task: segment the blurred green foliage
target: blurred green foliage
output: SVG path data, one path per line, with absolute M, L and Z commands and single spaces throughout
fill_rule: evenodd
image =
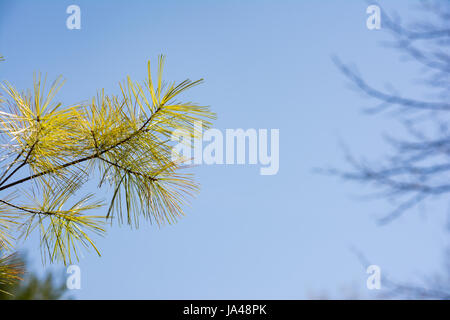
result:
M 19 255 L 24 264 L 26 269 L 26 273 L 22 276 L 23 280 L 15 282 L 12 284 L 0 284 L 0 300 L 47 300 L 70 299 L 72 298 L 68 295 L 64 274 L 63 272 L 55 271 L 57 272 L 48 271 L 42 276 L 40 276 L 36 273 L 28 270 L 27 266 L 29 266 L 24 255 Z

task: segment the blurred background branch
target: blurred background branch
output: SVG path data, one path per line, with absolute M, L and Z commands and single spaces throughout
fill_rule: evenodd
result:
M 430 92 L 426 98 L 405 96 L 394 90 L 382 90 L 370 84 L 359 72 L 342 61 L 337 57 L 333 57 L 334 63 L 355 89 L 375 101 L 375 105 L 365 109 L 366 114 L 373 115 L 389 111 L 403 126 L 405 135 L 386 136 L 385 140 L 394 150 L 385 158 L 380 160 L 357 159 L 350 151 L 345 151 L 349 169 L 326 169 L 326 173 L 338 176 L 344 180 L 371 185 L 376 190 L 375 194 L 377 198 L 387 199 L 395 204 L 393 210 L 378 220 L 381 225 L 388 223 L 425 201 L 448 197 L 450 190 L 450 117 L 450 1 L 421 1 L 421 12 L 426 19 L 405 25 L 397 15 L 389 14 L 382 9 L 382 29 L 389 32 L 394 39 L 385 45 L 398 51 L 403 57 L 420 65 L 421 71 L 419 82 L 426 93 Z M 383 282 L 388 289 L 382 298 L 450 299 L 450 254 L 447 248 L 445 263 L 445 270 L 443 274 L 424 279 L 425 285 L 404 284 L 383 277 Z

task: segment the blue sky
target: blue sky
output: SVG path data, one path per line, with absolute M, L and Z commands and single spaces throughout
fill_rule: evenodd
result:
M 84 299 L 303 299 L 325 292 L 331 296 L 343 297 L 349 289 L 368 297 L 365 270 L 349 248 L 356 247 L 384 272 L 400 280 L 418 280 L 420 276 L 439 270 L 442 261 L 441 250 L 445 239 L 442 225 L 447 207 L 439 201 L 425 211 L 413 210 L 383 228 L 376 225 L 376 218 L 387 212 L 391 207 L 382 201 L 361 201 L 356 197 L 371 191 L 360 186 L 313 173 L 314 168 L 326 166 L 346 166 L 339 144 L 342 140 L 358 155 L 377 159 L 389 152 L 380 135 L 400 131 L 396 122 L 387 115 L 368 116 L 361 113 L 361 108 L 374 103 L 348 88 L 348 83 L 329 58 L 335 54 L 346 62 L 353 63 L 372 84 L 381 87 L 390 82 L 404 94 L 418 95 L 423 91 L 412 82 L 419 74 L 413 63 L 401 63 L 397 52 L 381 47 L 381 42 L 390 38 L 386 32 L 366 29 L 366 1 L 28 1 L 1 1 L 0 8 L 0 52 L 8 59 L 1 65 L 0 80 L 6 79 L 20 89 L 31 88 L 33 71 L 44 71 L 50 79 L 62 74 L 67 82 L 57 97 L 68 105 L 89 99 L 102 87 L 109 93 L 119 93 L 118 83 L 128 75 L 138 81 L 145 78 L 147 60 L 156 61 L 158 54 L 166 54 L 165 80 L 205 79 L 205 83 L 186 94 L 185 99 L 208 105 L 219 115 L 213 126 L 222 130 L 229 128 L 276 128 L 280 130 L 280 170 L 276 176 L 260 176 L 258 165 L 200 166 L 194 169 L 202 190 L 178 225 L 159 227 L 143 225 L 137 231 L 125 226 L 111 226 L 106 237 L 97 239 L 102 258 L 88 251 L 79 262 L 82 274 L 82 290 L 72 291 L 73 296 Z M 67 30 L 66 25 L 66 7 L 76 3 L 81 9 L 81 30 Z M 413 1 L 381 1 L 381 5 L 406 17 L 414 16 Z M 48 268 L 40 263 L 38 241 L 35 237 L 22 246 L 30 255 L 35 270 L 42 271 Z

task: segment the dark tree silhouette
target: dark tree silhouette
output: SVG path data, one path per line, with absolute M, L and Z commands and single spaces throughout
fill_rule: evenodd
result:
M 375 101 L 374 105 L 365 110 L 369 115 L 384 112 L 391 112 L 404 126 L 406 135 L 399 137 L 386 136 L 387 143 L 392 146 L 392 153 L 382 161 L 373 161 L 359 160 L 346 151 L 350 169 L 346 170 L 331 169 L 327 172 L 345 179 L 374 186 L 377 195 L 396 203 L 394 209 L 379 220 L 380 224 L 386 224 L 421 203 L 426 201 L 450 196 L 450 62 L 450 1 L 420 1 L 421 9 L 425 19 L 406 26 L 398 16 L 390 15 L 381 9 L 382 29 L 387 30 L 393 37 L 393 41 L 387 45 L 397 50 L 405 57 L 421 66 L 420 83 L 431 93 L 425 98 L 404 96 L 397 92 L 382 90 L 373 86 L 353 68 L 342 62 L 338 57 L 333 57 L 335 64 L 358 91 L 363 93 Z M 447 255 L 446 273 L 426 279 L 424 286 L 397 283 L 389 279 L 383 282 L 388 288 L 388 297 L 443 299 L 450 299 L 450 254 Z
M 371 114 L 391 110 L 403 124 L 408 135 L 406 138 L 386 137 L 387 142 L 394 148 L 393 154 L 383 162 L 375 164 L 348 156 L 351 169 L 347 171 L 331 170 L 331 172 L 349 180 L 372 184 L 380 191 L 382 196 L 400 201 L 399 205 L 388 215 L 381 219 L 379 223 L 387 223 L 421 202 L 435 196 L 442 196 L 450 193 L 450 130 L 449 126 L 450 106 L 450 3 L 446 1 L 422 1 L 422 7 L 434 15 L 433 21 L 416 23 L 407 28 L 396 19 L 392 19 L 382 9 L 382 28 L 392 33 L 395 42 L 389 44 L 422 65 L 421 79 L 424 85 L 433 91 L 433 100 L 423 100 L 419 98 L 405 97 L 398 93 L 386 92 L 372 86 L 355 70 L 353 70 L 334 56 L 333 61 L 346 77 L 361 91 L 378 102 L 375 106 L 370 107 L 365 111 Z

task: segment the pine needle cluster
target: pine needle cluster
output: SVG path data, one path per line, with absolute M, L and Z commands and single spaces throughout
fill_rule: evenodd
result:
M 133 81 L 129 77 L 119 85 L 119 95 L 106 95 L 102 89 L 90 102 L 67 106 L 55 101 L 55 96 L 65 82 L 60 77 L 47 89 L 40 73 L 35 76 L 33 91 L 20 92 L 8 82 L 1 83 L 3 93 L 0 97 L 0 208 L 0 250 L 7 253 L 0 260 L 0 281 L 12 281 L 20 278 L 21 267 L 14 263 L 14 256 L 8 255 L 19 238 L 26 239 L 34 231 L 39 233 L 43 258 L 51 262 L 58 261 L 69 264 L 78 259 L 80 248 L 91 248 L 100 254 L 91 237 L 95 234 L 104 234 L 106 222 L 116 221 L 138 227 L 140 222 L 145 220 L 158 225 L 175 223 L 183 214 L 183 209 L 189 200 L 199 189 L 191 174 L 183 172 L 183 164 L 172 160 L 173 143 L 170 138 L 173 131 L 179 129 L 192 131 L 194 121 L 201 121 L 207 128 L 215 117 L 209 107 L 176 100 L 181 93 L 203 82 L 186 80 L 179 83 L 165 83 L 162 78 L 164 62 L 162 55 L 159 59 L 156 79 L 152 78 L 149 61 L 147 68 L 147 79 L 141 83 Z M 104 201 L 94 193 L 85 193 L 83 186 L 96 178 L 100 189 L 107 188 L 103 193 L 109 198 Z

